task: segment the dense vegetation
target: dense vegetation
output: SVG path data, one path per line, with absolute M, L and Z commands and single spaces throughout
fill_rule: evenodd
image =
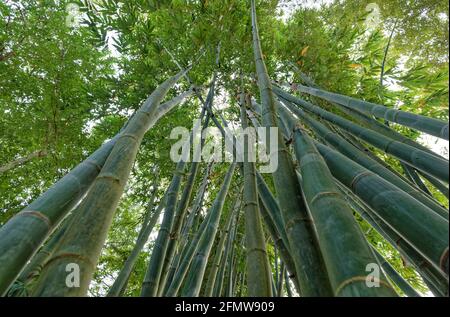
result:
M 289 1 L 211 0 L 92 0 L 74 1 L 34 0 L 20 1 L 0 1 L 0 295 L 11 296 L 448 296 L 448 1 L 380 0 Z M 251 145 L 233 153 L 245 159 L 241 163 L 171 160 L 172 128 L 179 127 L 193 128 L 194 119 L 201 119 L 200 129 L 215 127 L 227 138 L 237 138 L 237 127 L 278 127 L 277 169 L 271 173 L 259 173 L 261 163 L 249 161 Z M 67 265 L 76 263 L 80 270 L 80 287 L 67 287 Z M 380 264 L 379 287 L 367 287 L 369 263 Z M 200 141 L 211 145 L 211 138 Z

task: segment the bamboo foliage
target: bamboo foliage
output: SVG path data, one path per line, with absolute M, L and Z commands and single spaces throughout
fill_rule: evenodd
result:
M 303 248 L 292 248 L 291 252 L 296 268 L 296 274 L 300 284 L 302 295 L 307 296 L 327 296 L 332 294 L 330 285 L 321 254 L 318 251 L 317 243 L 301 192 L 298 180 L 296 176 L 291 158 L 285 146 L 280 132 L 278 132 L 278 168 L 273 174 L 274 183 L 277 192 L 278 200 L 289 240 L 289 245 L 296 245 L 301 244 Z M 251 3 L 252 28 L 253 32 L 253 48 L 261 100 L 263 125 L 266 127 L 277 127 L 276 106 L 271 84 L 263 58 L 259 36 L 256 14 L 256 5 L 254 0 Z
M 382 178 L 347 158 L 341 154 L 321 144 L 317 144 L 318 149 L 324 158 L 334 177 L 340 181 L 362 199 L 387 223 L 403 238 L 411 243 L 426 258 L 445 274 L 448 275 L 448 222 L 427 207 L 411 197 L 398 188 Z
M 346 130 L 359 138 L 413 166 L 418 169 L 447 183 L 449 182 L 449 166 L 448 161 L 437 157 L 421 150 L 386 137 L 383 135 L 368 129 L 365 129 L 347 120 L 322 109 L 317 106 L 288 94 L 279 88 L 273 87 L 277 94 L 283 99 L 296 104 L 314 113 Z M 285 103 L 294 113 L 296 107 L 292 107 L 289 103 Z
M 182 71 L 162 83 L 148 98 L 141 108 L 137 111 L 118 138 L 110 154 L 88 194 L 78 208 L 77 215 L 71 227 L 66 233 L 54 255 L 45 266 L 33 295 L 38 296 L 48 296 L 63 295 L 67 296 L 86 295 L 88 287 L 94 271 L 113 216 L 134 162 L 140 144 L 147 130 L 155 123 L 154 118 L 160 103 L 168 91 L 183 75 L 187 71 Z M 67 287 L 65 280 L 67 266 L 73 263 L 77 264 L 80 270 L 80 287 Z
M 324 161 L 304 129 L 300 124 L 295 122 L 285 108 L 279 107 L 282 116 L 293 131 L 295 153 L 298 161 L 302 177 L 302 186 L 306 201 L 317 231 L 320 245 L 335 296 L 396 296 L 394 292 L 384 276 L 380 276 L 380 287 L 374 288 L 368 287 L 366 283 L 366 265 L 377 262 L 363 235 L 352 216 L 350 208 L 334 183 L 333 178 Z

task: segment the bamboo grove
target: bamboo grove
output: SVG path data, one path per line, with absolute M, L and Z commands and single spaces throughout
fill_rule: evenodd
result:
M 141 217 L 132 225 L 131 248 L 121 253 L 113 274 L 108 277 L 101 296 L 116 297 L 134 295 L 145 297 L 242 297 L 316 297 L 339 296 L 345 297 L 448 296 L 449 264 L 448 160 L 420 143 L 416 135 L 428 135 L 449 141 L 449 124 L 443 120 L 390 106 L 317 85 L 313 73 L 303 72 L 302 61 L 283 60 L 275 75 L 265 48 L 266 33 L 260 31 L 262 1 L 246 1 L 221 1 L 221 11 L 215 16 L 219 32 L 228 32 L 227 16 L 241 9 L 246 19 L 242 21 L 248 45 L 233 49 L 245 51 L 242 58 L 228 65 L 227 37 L 218 35 L 214 43 L 203 42 L 188 59 L 179 59 L 177 50 L 166 47 L 162 38 L 155 39 L 172 68 L 153 76 L 159 82 L 146 98 L 135 98 L 133 108 L 114 135 L 104 138 L 98 148 L 87 155 L 68 172 L 6 221 L 0 228 L 0 296 L 89 296 L 105 261 L 105 247 L 113 245 L 112 230 L 118 221 L 123 201 L 137 185 L 134 174 L 137 167 L 147 169 Z M 171 129 L 175 127 L 174 112 L 184 108 L 185 115 L 197 120 L 184 144 L 194 144 L 194 130 L 204 135 L 208 129 L 217 128 L 223 141 L 230 140 L 232 147 L 224 150 L 229 162 L 222 162 L 215 157 L 207 162 L 201 161 L 201 150 L 211 141 L 203 136 L 193 151 L 183 152 L 178 162 L 158 160 L 142 163 L 140 155 L 155 134 L 163 134 L 162 121 Z M 0 166 L 0 177 L 36 160 L 52 156 L 51 151 L 41 149 Z M 277 169 L 265 174 L 251 158 L 264 137 L 268 156 L 276 155 Z M 418 290 L 392 262 L 392 256 L 402 262 L 424 286 Z M 232 96 L 228 114 L 220 109 L 224 91 Z M 236 128 L 255 128 L 258 135 L 239 135 Z M 194 73 L 206 60 L 211 60 L 204 76 Z M 299 47 L 303 59 L 309 48 Z M 145 273 L 135 277 L 138 265 Z M 233 67 L 232 76 L 225 76 L 229 67 Z M 209 2 L 201 1 L 204 11 Z

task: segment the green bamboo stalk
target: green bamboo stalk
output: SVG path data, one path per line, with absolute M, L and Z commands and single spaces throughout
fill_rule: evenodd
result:
M 447 198 L 447 201 L 449 198 L 449 188 L 442 183 L 438 180 L 437 179 L 419 171 L 418 171 L 420 175 L 421 175 L 426 179 L 439 191 Z
M 236 210 L 234 205 L 229 212 L 227 216 L 226 220 L 223 226 L 223 230 L 219 241 L 215 249 L 215 254 L 214 259 L 211 265 L 208 278 L 205 289 L 204 295 L 207 297 L 211 297 L 213 294 L 215 284 L 217 276 L 221 263 L 225 257 L 225 245 L 230 233 L 233 223 L 233 216 Z M 238 197 L 240 194 L 238 192 Z
M 237 230 L 237 225 L 241 207 L 241 196 L 242 190 L 236 198 L 233 209 L 235 211 L 235 215 L 233 219 L 229 233 L 227 237 L 226 244 L 223 255 L 223 259 L 222 264 L 214 282 L 213 294 L 211 295 L 214 297 L 218 297 L 222 295 L 224 281 L 226 268 L 227 268 L 226 263 L 228 263 L 232 248 L 233 248 L 233 243 L 235 239 Z
M 377 258 L 380 265 L 389 278 L 395 283 L 406 296 L 411 297 L 420 297 L 420 296 L 412 286 L 406 281 L 401 276 L 390 264 L 376 249 L 372 247 L 373 250 Z
M 294 260 L 296 267 L 296 275 L 299 281 L 303 296 L 328 296 L 332 294 L 329 281 L 319 249 L 309 215 L 302 197 L 300 186 L 294 170 L 293 163 L 289 153 L 284 143 L 281 133 L 278 130 L 278 169 L 273 173 L 273 177 L 282 215 L 286 228 L 286 232 L 288 236 L 290 245 L 301 245 L 301 248 L 291 248 L 291 254 Z M 251 0 L 252 12 L 253 48 L 261 100 L 262 107 L 263 125 L 266 127 L 277 127 L 276 106 L 271 84 L 263 58 L 259 36 L 257 22 L 255 1 Z
M 259 205 L 260 211 L 267 229 L 272 238 L 274 244 L 279 251 L 281 257 L 287 268 L 288 274 L 291 280 L 292 280 L 297 291 L 300 295 L 300 287 L 295 275 L 295 265 L 289 252 L 275 226 L 268 212 L 266 207 L 260 197 L 260 203 Z
M 211 216 L 211 212 L 208 212 L 192 240 L 183 248 L 183 252 L 180 255 L 180 262 L 175 273 L 173 278 L 166 292 L 165 291 L 165 296 L 169 297 L 173 297 L 177 296 L 180 288 L 184 280 L 197 248 L 199 240 L 206 229 L 209 222 Z
M 250 161 L 250 152 L 249 147 L 254 145 L 249 143 L 249 137 L 246 133 L 244 136 L 244 154 L 243 158 L 244 180 L 244 196 L 245 230 L 247 258 L 247 275 L 248 295 L 251 297 L 270 297 L 273 295 L 271 291 L 271 272 L 268 260 L 261 220 L 259 214 L 258 197 L 256 179 L 256 169 L 254 163 Z M 248 123 L 245 108 L 245 104 L 251 104 L 250 97 L 241 93 L 240 101 L 241 103 L 241 123 L 244 130 L 248 128 Z
M 4 294 L 20 272 L 59 222 L 78 202 L 81 197 L 83 197 L 98 174 L 118 138 L 115 138 L 106 143 L 38 198 L 16 215 L 0 228 L 0 297 Z
M 334 177 L 350 189 L 370 206 L 377 214 L 382 219 L 398 232 L 400 236 L 412 244 L 420 253 L 445 274 L 448 275 L 448 223 L 430 209 L 379 176 L 373 173 L 339 153 L 321 144 L 317 144 L 318 149 L 325 160 Z
M 363 125 L 373 130 L 399 142 L 407 144 L 422 150 L 440 158 L 444 158 L 443 157 L 424 146 L 417 142 L 392 129 L 388 126 L 384 124 L 373 118 L 373 117 L 354 109 L 348 108 L 342 105 L 332 102 L 330 103 L 349 116 L 352 120 L 356 120 L 360 125 Z M 321 89 L 321 87 L 317 86 L 310 78 L 301 72 L 294 64 L 294 66 L 304 82 L 309 86 L 313 88 Z M 298 91 L 294 83 L 291 88 Z
M 396 249 L 400 252 L 403 257 L 414 266 L 432 292 L 437 296 L 448 296 L 448 281 L 441 271 L 437 269 L 408 243 L 378 217 L 374 211 L 351 192 L 349 191 L 337 182 L 337 183 L 344 193 L 347 193 L 346 197 L 354 210 L 365 220 L 387 241 Z
M 428 196 L 424 194 L 398 176 L 393 172 L 359 151 L 352 145 L 348 142 L 328 129 L 322 124 L 312 118 L 300 109 L 296 113 L 300 116 L 305 123 L 310 127 L 320 136 L 335 148 L 352 160 L 365 167 L 399 188 L 414 198 L 435 211 L 438 214 L 448 221 L 449 217 L 448 211 Z
M 234 283 L 234 279 L 233 279 L 235 267 L 236 259 L 236 248 L 232 248 L 230 255 L 230 257 L 228 263 L 228 270 L 226 286 L 226 290 L 225 297 L 232 297 L 233 291 L 232 287 Z
M 159 219 L 161 212 L 164 208 L 168 194 L 166 193 L 161 200 L 157 208 L 153 210 L 155 196 L 156 194 L 156 187 L 154 182 L 153 188 L 154 188 L 148 205 L 143 223 L 134 247 L 124 264 L 118 276 L 111 287 L 108 292 L 107 297 L 118 297 L 126 289 L 128 281 L 138 258 L 154 227 Z
M 402 162 L 400 162 L 401 165 L 405 175 L 408 175 L 412 182 L 414 184 L 427 195 L 432 196 L 431 192 L 430 192 L 426 186 L 420 178 L 420 177 L 414 168 Z
M 21 273 L 8 292 L 8 296 L 28 296 L 33 287 L 29 285 L 39 276 L 42 268 L 53 252 L 55 248 L 63 236 L 67 229 L 73 216 L 72 214 L 69 214 L 62 222 L 48 240 L 33 257 Z
M 19 213 L 6 225 L 0 229 L 0 250 L 2 250 L 0 257 L 0 296 L 2 292 L 2 289 L 13 275 L 17 273 L 21 268 L 40 246 L 52 229 L 45 230 L 46 222 L 56 225 L 67 213 L 71 209 L 78 203 L 81 197 L 83 197 L 98 174 L 119 137 L 119 135 L 107 142 L 89 157 L 54 185 L 46 192 Z M 177 103 L 185 99 L 192 91 L 190 90 L 163 104 L 159 107 L 152 121 L 152 125 L 166 113 L 172 109 Z M 4 247 L 7 247 L 11 254 L 2 251 Z M 11 248 L 6 245 L 10 243 L 17 248 Z M 33 226 L 35 222 L 43 222 L 45 223 Z M 32 232 L 28 231 L 31 225 L 34 229 Z M 129 120 L 122 130 L 128 125 Z M 3 274 L 8 275 L 7 279 Z M 3 234 L 8 237 L 3 238 Z M 10 264 L 13 268 L 8 268 Z
M 163 268 L 164 259 L 167 252 L 170 239 L 170 235 L 173 225 L 175 217 L 175 212 L 176 204 L 186 163 L 184 159 L 178 163 L 168 190 L 166 208 L 165 207 L 164 217 L 153 248 L 147 270 L 145 275 L 141 292 L 141 297 L 153 297 L 157 295 L 160 284 L 160 280 Z
M 342 95 L 326 91 L 321 89 L 313 88 L 301 85 L 297 85 L 297 88 L 300 92 L 309 94 L 323 99 L 328 101 L 337 103 L 349 108 L 357 110 L 373 116 L 403 125 L 429 134 L 444 139 L 449 140 L 449 124 L 444 121 L 390 108 L 377 104 Z
M 276 295 L 277 293 L 277 297 L 284 297 L 283 292 L 284 277 L 286 269 L 286 268 L 283 262 L 282 261 L 278 277 L 277 290 Z
M 167 268 L 161 272 L 161 277 L 159 282 L 158 293 L 161 297 L 165 290 L 171 262 L 173 261 L 177 243 L 182 229 L 182 223 L 185 219 L 187 211 L 187 207 L 190 201 L 192 193 L 194 183 L 197 176 L 199 166 L 199 162 L 192 162 L 190 170 L 188 176 L 184 189 L 176 210 L 175 217 L 169 237 L 169 242 L 165 256 L 164 261 L 163 268 Z M 209 113 L 206 118 L 205 123 L 202 130 L 206 128 L 209 122 Z M 203 145 L 203 138 L 199 150 Z M 203 109 L 202 116 L 203 116 L 205 112 Z M 196 154 L 200 156 L 200 153 Z
M 213 163 L 211 162 L 207 167 L 202 180 L 200 187 L 192 204 L 189 216 L 184 224 L 182 229 L 180 242 L 181 244 L 179 248 L 177 253 L 173 259 L 170 264 L 169 271 L 167 275 L 164 288 L 162 294 L 163 295 L 167 294 L 168 289 L 172 282 L 175 273 L 177 269 L 180 264 L 182 257 L 180 250 L 186 250 L 186 246 L 189 240 L 189 233 L 194 224 L 194 218 L 199 214 L 208 183 L 208 179 Z
M 308 110 L 337 125 L 347 131 L 387 153 L 392 155 L 414 167 L 428 174 L 444 181 L 448 183 L 449 179 L 449 166 L 448 161 L 437 157 L 421 150 L 389 138 L 379 133 L 362 127 L 355 124 L 350 121 L 340 117 L 310 103 L 295 97 L 274 86 L 275 92 L 283 99 L 296 104 Z M 289 103 L 285 103 L 291 111 L 296 112 L 297 107 L 293 107 Z
M 284 279 L 285 283 L 284 283 L 286 288 L 286 292 L 288 297 L 293 297 L 292 291 L 290 287 L 289 280 L 289 278 L 287 270 L 285 270 Z
M 281 256 L 288 269 L 290 277 L 293 281 L 298 293 L 300 293 L 300 289 L 295 270 L 295 265 L 288 249 L 289 242 L 287 236 L 279 207 L 277 201 L 273 196 L 267 185 L 259 172 L 256 173 L 257 179 L 258 194 L 260 201 L 259 205 L 260 207 L 260 211 L 267 228 L 278 250 L 280 250 Z M 253 111 L 257 111 L 262 107 L 253 100 L 250 105 Z M 253 117 L 253 124 L 255 128 L 260 126 L 255 117 Z
M 70 229 L 66 233 L 57 250 L 45 266 L 33 295 L 38 296 L 82 296 L 86 294 L 111 222 L 134 162 L 140 144 L 147 130 L 155 123 L 154 118 L 160 103 L 168 91 L 183 75 L 186 71 L 182 71 L 164 82 L 151 94 L 142 107 L 138 110 L 120 135 L 102 169 L 88 194 L 78 208 L 77 216 Z M 66 266 L 76 264 L 80 270 L 80 287 L 69 287 L 66 282 L 67 273 Z
M 186 280 L 180 296 L 187 297 L 194 297 L 198 296 L 209 256 L 217 230 L 221 212 L 223 208 L 224 203 L 236 165 L 233 161 L 226 175 L 220 190 L 215 199 L 210 209 L 211 216 L 205 229 L 200 239 L 196 248 L 195 255 L 193 259 L 188 273 L 186 277 Z
M 354 219 L 350 208 L 334 183 L 333 177 L 326 164 L 317 150 L 312 140 L 301 125 L 293 119 L 286 109 L 280 106 L 280 113 L 287 124 L 294 132 L 294 148 L 301 172 L 303 192 L 313 219 L 324 259 L 335 296 L 397 296 L 384 276 L 379 277 L 380 287 L 375 288 L 367 286 L 366 281 L 367 273 L 366 268 L 368 264 L 377 262 L 360 229 Z
M 191 198 L 194 183 L 197 176 L 199 165 L 197 161 L 201 154 L 200 151 L 204 144 L 204 139 L 201 137 L 200 146 L 195 154 L 194 152 L 194 157 L 183 192 L 177 207 L 174 221 L 170 235 L 170 239 L 164 259 L 164 263 L 163 268 L 168 268 L 162 271 L 159 283 L 159 290 L 158 295 L 162 295 L 166 287 L 168 275 L 170 271 L 170 263 L 174 260 L 175 248 L 182 229 L 182 223 L 184 220 L 187 212 L 187 208 Z M 215 91 L 216 73 L 209 89 L 208 95 L 200 116 L 202 120 L 205 115 L 207 108 L 211 106 L 214 99 Z M 209 126 L 210 114 L 208 113 L 202 128 L 202 132 Z

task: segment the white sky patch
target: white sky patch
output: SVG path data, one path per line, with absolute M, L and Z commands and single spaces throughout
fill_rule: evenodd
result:
M 418 140 L 420 143 L 424 145 L 430 149 L 434 152 L 446 158 L 447 159 L 449 159 L 449 141 L 444 140 L 427 134 L 421 134 L 421 135 Z

